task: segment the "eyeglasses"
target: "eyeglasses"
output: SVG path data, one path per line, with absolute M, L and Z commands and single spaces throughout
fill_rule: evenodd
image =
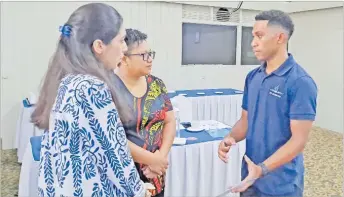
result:
M 155 57 L 156 52 L 155 51 L 151 51 L 149 52 L 137 54 L 125 54 L 128 56 L 142 56 L 143 60 L 148 62 L 149 61 L 149 57 L 152 59 L 156 58 Z

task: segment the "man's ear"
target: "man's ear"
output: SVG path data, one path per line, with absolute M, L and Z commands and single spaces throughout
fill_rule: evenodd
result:
M 279 44 L 286 43 L 288 42 L 288 35 L 286 33 L 282 32 L 281 34 L 280 32 L 277 39 L 279 40 L 277 41 Z

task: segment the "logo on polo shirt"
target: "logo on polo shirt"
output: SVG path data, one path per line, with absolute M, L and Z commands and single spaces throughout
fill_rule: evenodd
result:
M 276 97 L 281 98 L 281 97 L 283 94 L 283 93 L 279 91 L 279 85 L 275 86 L 275 87 L 270 89 L 269 94 Z

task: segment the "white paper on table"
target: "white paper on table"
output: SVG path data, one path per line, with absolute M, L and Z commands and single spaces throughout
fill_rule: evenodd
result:
M 173 143 L 173 144 L 178 145 L 185 145 L 186 143 L 186 138 L 181 138 L 175 137 Z
M 229 128 L 230 126 L 225 124 L 221 122 L 218 122 L 217 125 L 217 129 Z
M 215 129 L 219 129 L 230 128 L 230 126 L 218 121 L 212 120 L 204 120 L 200 121 L 192 121 L 192 127 L 198 127 L 202 128 L 207 129 L 210 127 L 213 127 Z

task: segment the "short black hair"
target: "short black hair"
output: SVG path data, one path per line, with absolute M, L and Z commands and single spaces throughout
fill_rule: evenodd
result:
M 133 46 L 133 45 L 142 43 L 143 41 L 147 40 L 148 35 L 136 29 L 134 29 L 128 28 L 130 29 L 126 29 L 126 35 L 125 40 L 126 44 L 128 47 L 128 51 L 130 51 Z
M 269 11 L 264 11 L 255 16 L 255 20 L 257 21 L 266 20 L 268 21 L 268 25 L 276 25 L 281 27 L 287 31 L 288 33 L 288 37 L 289 39 L 292 35 L 294 31 L 294 24 L 290 16 L 286 13 L 280 10 L 267 10 Z

